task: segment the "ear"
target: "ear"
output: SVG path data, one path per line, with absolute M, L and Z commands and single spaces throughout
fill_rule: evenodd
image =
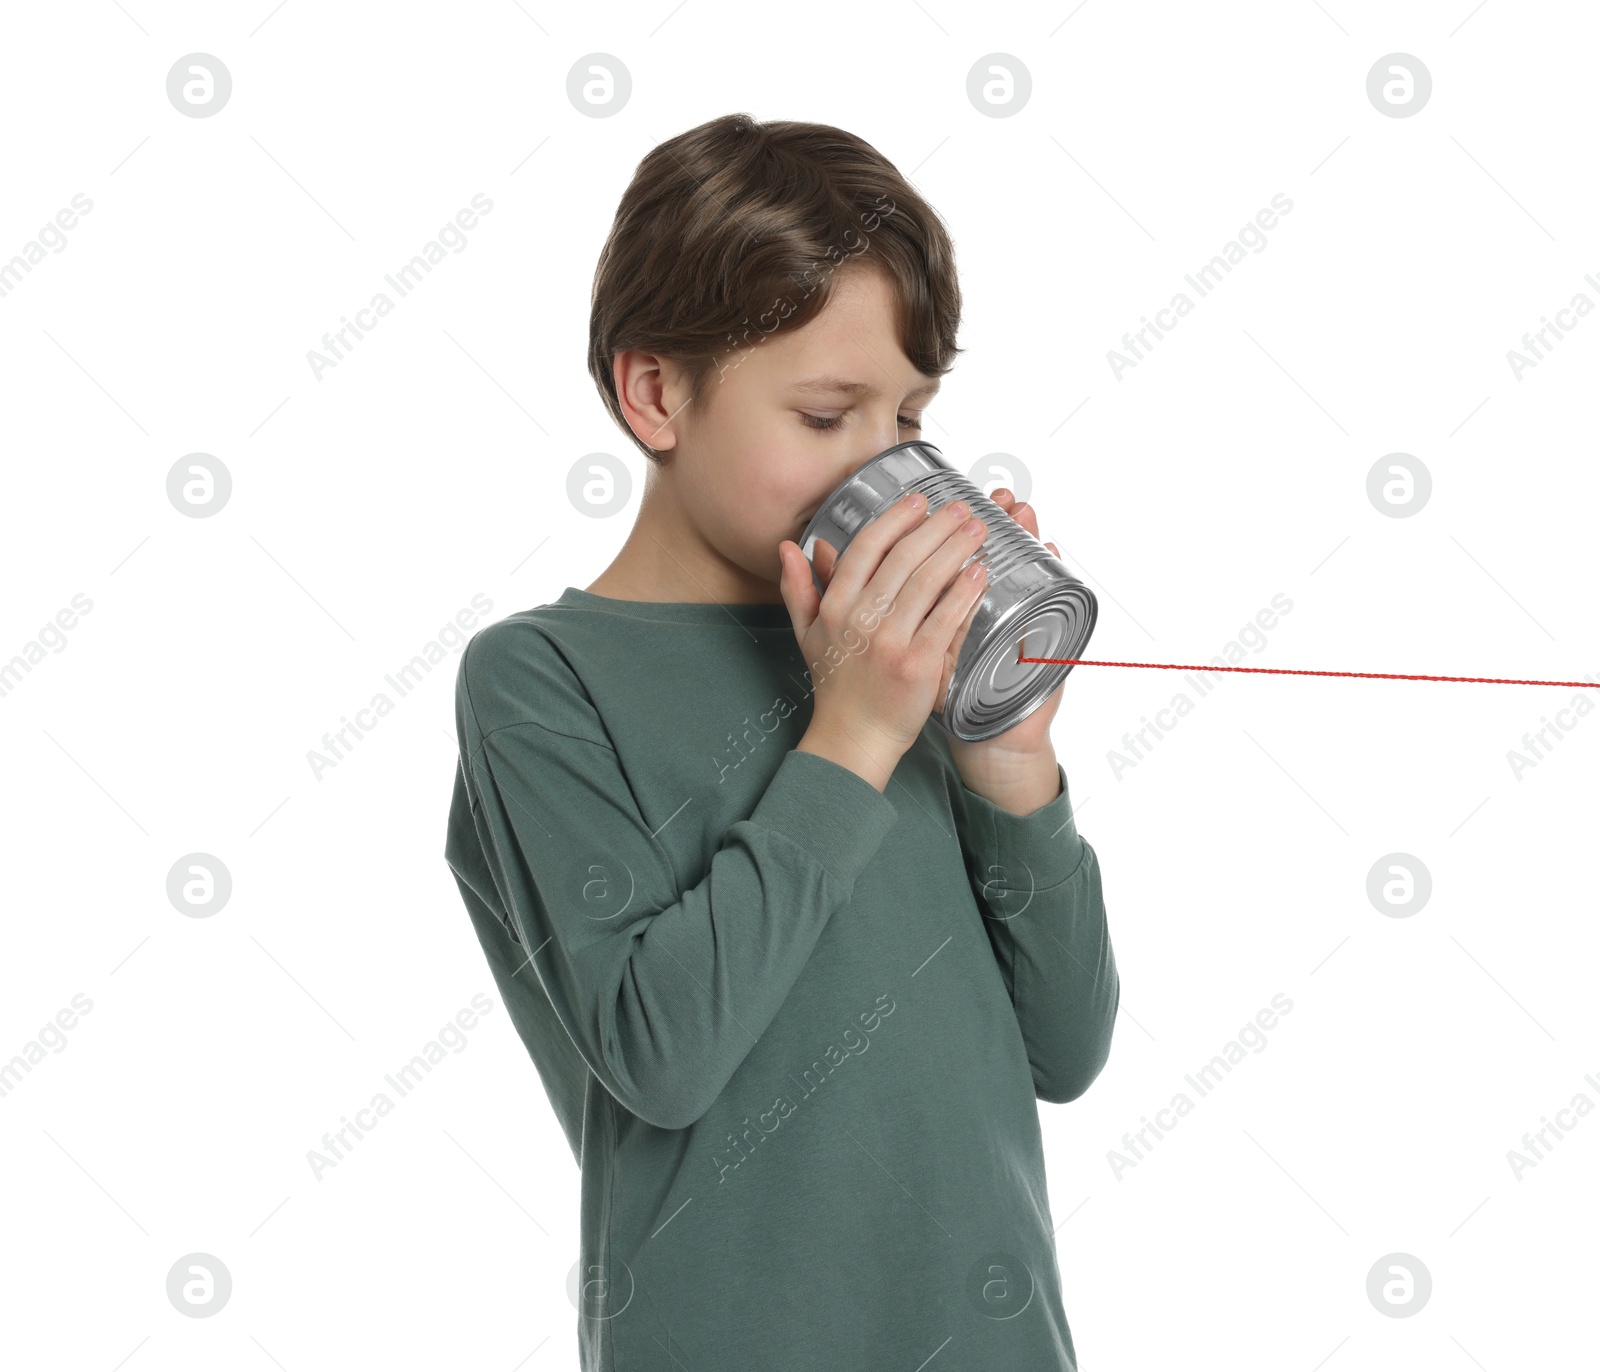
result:
M 680 373 L 671 359 L 637 349 L 616 352 L 613 358 L 613 376 L 620 408 L 632 431 L 641 443 L 659 453 L 676 447 L 677 436 L 673 420 L 687 399 L 687 390 Z

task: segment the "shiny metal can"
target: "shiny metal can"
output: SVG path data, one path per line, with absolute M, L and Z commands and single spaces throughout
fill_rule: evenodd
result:
M 1089 640 L 1097 618 L 1097 598 L 1053 554 L 951 464 L 933 444 L 915 439 L 887 448 L 851 475 L 831 493 L 808 522 L 800 546 L 809 560 L 819 540 L 826 540 L 841 558 L 854 537 L 875 518 L 914 490 L 927 498 L 927 513 L 961 499 L 988 528 L 983 542 L 962 568 L 977 558 L 987 564 L 989 580 L 964 641 L 945 699 L 931 716 L 959 740 L 982 741 L 999 735 L 1023 720 L 1055 691 L 1072 669 L 1072 664 L 1022 662 L 1021 658 L 1078 658 Z M 813 565 L 813 580 L 820 594 L 823 588 Z

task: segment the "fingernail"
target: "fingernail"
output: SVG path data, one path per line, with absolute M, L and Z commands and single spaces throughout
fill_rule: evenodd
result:
M 968 521 L 962 528 L 962 532 L 970 536 L 979 534 L 985 527 L 983 523 L 975 518 Z
M 957 501 L 951 507 L 952 512 L 955 517 L 959 518 L 966 515 L 969 511 L 969 507 L 965 501 Z

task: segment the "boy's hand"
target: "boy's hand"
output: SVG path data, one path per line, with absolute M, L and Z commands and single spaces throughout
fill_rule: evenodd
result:
M 816 572 L 824 590 L 819 596 L 803 551 L 791 539 L 780 542 L 781 592 L 815 685 L 814 718 L 799 746 L 833 757 L 883 790 L 899 759 L 915 742 L 947 687 L 955 656 L 950 646 L 987 588 L 986 567 L 979 561 L 959 575 L 961 565 L 977 551 L 987 528 L 968 530 L 969 512 L 951 503 L 928 516 L 925 497 L 901 499 L 860 531 L 841 557 L 824 541 L 816 546 Z
M 1064 696 L 1065 681 L 1023 720 L 998 736 L 981 742 L 962 741 L 944 729 L 955 762 L 965 785 L 972 791 L 1015 813 L 1028 813 L 1055 798 L 1060 789 L 1056 772 L 1057 760 L 1048 730 Z M 1040 537 L 1036 513 L 1028 503 L 1017 503 L 1013 492 L 1001 486 L 989 497 L 1034 537 Z M 971 622 L 969 614 L 951 648 L 958 654 Z M 1059 549 L 1051 542 L 1044 544 L 1059 558 Z M 1023 656 L 1023 644 L 1018 643 L 1018 656 Z

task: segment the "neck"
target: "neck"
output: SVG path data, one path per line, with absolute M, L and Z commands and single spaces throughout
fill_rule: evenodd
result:
M 671 472 L 651 462 L 638 516 L 620 551 L 599 578 L 586 589 L 595 594 L 628 600 L 733 604 L 782 604 L 782 597 L 776 584 L 758 577 L 727 558 L 707 542 L 687 512 Z

